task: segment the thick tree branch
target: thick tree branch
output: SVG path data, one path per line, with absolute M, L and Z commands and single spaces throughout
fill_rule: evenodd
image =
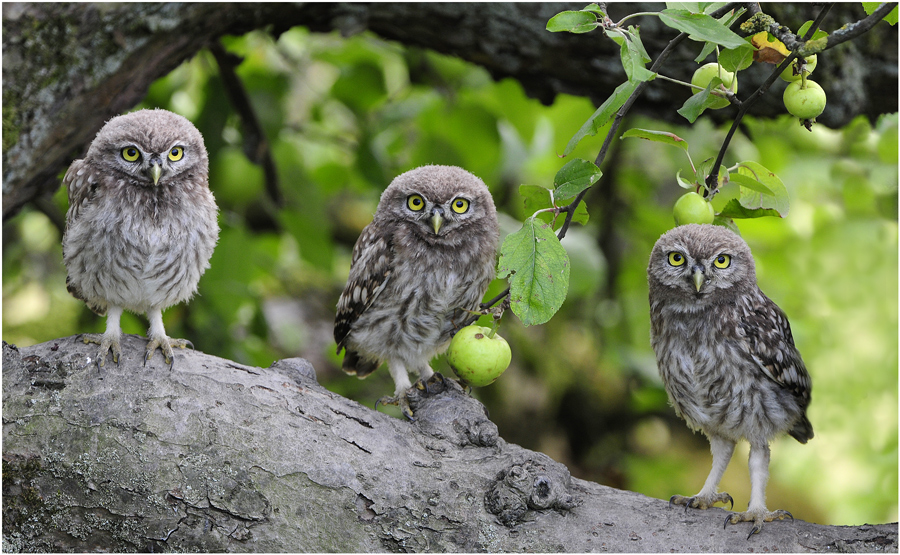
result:
M 314 369 L 303 359 L 280 360 L 268 368 L 249 367 L 193 351 L 177 353 L 174 371 L 159 361 L 142 366 L 143 338 L 124 336 L 121 362 L 98 373 L 92 358 L 98 349 L 73 337 L 19 349 L 3 343 L 3 542 L 6 551 L 145 551 L 340 552 L 407 551 L 505 552 L 672 551 L 897 551 L 897 525 L 825 526 L 799 521 L 772 522 L 747 541 L 748 523 L 724 527 L 725 511 L 670 509 L 665 501 L 572 478 L 565 467 L 544 455 L 504 442 L 480 405 L 449 380 L 445 391 L 412 399 L 417 421 L 393 418 L 327 391 L 316 383 Z
M 548 18 L 564 9 L 581 9 L 585 4 L 452 4 L 358 3 L 114 4 L 4 3 L 3 8 L 3 212 L 5 220 L 35 197 L 52 193 L 59 187 L 59 175 L 73 159 L 82 155 L 88 143 L 106 120 L 131 108 L 144 97 L 150 84 L 225 34 L 240 34 L 266 26 L 276 35 L 299 24 L 321 33 L 338 30 L 347 35 L 368 29 L 384 38 L 453 55 L 484 66 L 497 79 L 512 77 L 520 82 L 528 94 L 548 104 L 559 93 L 588 96 L 600 104 L 624 78 L 617 46 L 609 40 L 585 40 L 585 36 L 545 31 Z M 839 126 L 858 114 L 876 115 L 897 110 L 897 30 L 879 25 L 816 69 L 818 79 L 829 84 L 829 108 L 819 121 L 830 126 Z M 683 123 L 672 109 L 672 99 L 685 97 L 680 86 L 659 81 L 647 90 L 636 110 L 648 115 Z M 641 18 L 642 38 L 651 56 L 662 49 L 674 33 L 655 18 Z M 773 5 L 766 8 L 780 21 L 803 21 L 806 16 L 797 5 Z M 689 75 L 696 66 L 692 51 L 672 57 L 667 66 L 675 74 Z M 662 10 L 663 4 L 611 4 L 609 8 L 619 20 L 629 12 Z M 779 100 L 762 99 L 753 112 L 764 117 L 784 113 Z M 742 74 L 742 86 L 755 89 L 768 75 L 748 70 Z M 857 7 L 840 4 L 834 18 L 852 21 L 860 19 L 847 13 Z M 725 118 L 725 114 L 709 114 L 714 118 Z

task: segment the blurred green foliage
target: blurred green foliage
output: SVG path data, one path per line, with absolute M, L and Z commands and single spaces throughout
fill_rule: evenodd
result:
M 267 196 L 263 171 L 243 156 L 243 126 L 225 97 L 214 58 L 205 51 L 153 85 L 141 107 L 166 107 L 193 120 L 205 137 L 211 164 L 210 184 L 220 207 L 221 238 L 195 300 L 165 312 L 165 325 L 171 336 L 191 338 L 198 350 L 264 368 L 282 357 L 303 356 L 313 361 L 323 386 L 369 406 L 394 387 L 384 369 L 362 382 L 342 374 L 331 333 L 336 302 L 348 274 L 351 246 L 374 212 L 381 192 L 395 175 L 424 163 L 456 164 L 473 172 L 489 184 L 500 211 L 502 235 L 516 231 L 527 216 L 518 189 L 520 185 L 549 185 L 565 162 L 556 155 L 595 110 L 587 99 L 561 96 L 549 107 L 527 98 L 514 80 L 494 82 L 483 69 L 429 52 L 403 48 L 364 34 L 349 39 L 294 29 L 277 38 L 257 32 L 223 41 L 227 49 L 246 58 L 237 70 L 270 143 L 285 204 L 280 208 Z M 761 288 L 786 311 L 814 382 L 810 416 L 817 436 L 807 446 L 782 438 L 773 445 L 768 506 L 789 509 L 797 518 L 831 525 L 897 521 L 898 363 L 897 114 L 871 124 L 860 117 L 841 131 L 815 126 L 810 134 L 787 115 L 771 122 L 748 118 L 725 161 L 755 160 L 777 173 L 789 190 L 792 208 L 788 217 L 741 221 L 740 228 L 755 254 Z M 603 167 L 604 176 L 586 196 L 591 221 L 584 228 L 575 224 L 563 242 L 571 258 L 571 286 L 560 312 L 547 324 L 525 328 L 508 312 L 499 330 L 513 347 L 513 365 L 497 383 L 473 393 L 486 404 L 504 439 L 544 452 L 567 464 L 576 476 L 661 498 L 698 491 L 710 467 L 707 440 L 690 432 L 668 406 L 649 343 L 646 262 L 655 239 L 673 225 L 672 206 L 681 192 L 674 175 L 691 171 L 683 152 L 654 143 L 617 140 Z M 23 346 L 77 333 L 103 331 L 105 322 L 66 292 L 59 231 L 43 213 L 30 206 L 3 226 L 3 340 Z M 622 128 L 642 127 L 672 131 L 689 141 L 696 161 L 714 156 L 726 132 L 702 118 L 692 127 L 678 127 L 630 116 Z M 750 498 L 745 444 L 733 460 L 720 488 L 735 496 L 737 509 Z M 570 156 L 594 160 L 605 130 L 582 141 Z M 125 315 L 124 332 L 145 334 L 143 316 Z M 61 214 L 68 207 L 63 189 L 53 198 Z M 486 297 L 496 295 L 506 284 L 495 280 Z M 451 374 L 442 357 L 434 368 Z M 674 111 L 685 99 L 672 99 Z M 715 203 L 728 201 L 724 190 Z

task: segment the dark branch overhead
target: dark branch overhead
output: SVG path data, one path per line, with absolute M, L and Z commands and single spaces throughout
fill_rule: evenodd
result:
M 72 4 L 50 3 L 3 3 L 3 213 L 6 220 L 33 198 L 55 191 L 59 184 L 58 174 L 78 155 L 106 120 L 136 105 L 144 96 L 150 84 L 223 35 L 268 28 L 275 35 L 300 24 L 316 32 L 339 31 L 343 36 L 368 31 L 390 40 L 459 57 L 485 67 L 495 79 L 516 78 L 530 96 L 550 104 L 559 93 L 589 97 L 600 104 L 624 78 L 617 46 L 598 32 L 581 35 L 546 32 L 546 20 L 563 9 L 581 9 L 586 4 L 508 3 L 238 3 Z M 815 77 L 828 93 L 828 111 L 819 119 L 822 124 L 837 128 L 861 113 L 873 119 L 882 113 L 897 112 L 897 29 L 883 23 L 857 39 L 832 50 L 820 58 Z M 684 124 L 673 108 L 688 95 L 676 85 L 658 80 L 650 85 L 633 112 Z M 676 33 L 652 17 L 639 18 L 642 40 L 651 56 L 656 56 Z M 763 4 L 763 8 L 783 24 L 797 27 L 817 12 L 807 4 Z M 830 31 L 865 17 L 858 3 L 837 4 L 822 27 Z M 699 51 L 700 46 L 682 49 L 666 63 L 667 74 L 689 76 L 697 66 L 692 60 Z M 752 115 L 770 117 L 784 113 L 779 94 L 769 94 L 757 105 Z M 663 4 L 610 3 L 609 8 L 614 21 L 634 11 L 660 10 Z M 772 68 L 758 66 L 741 73 L 741 91 L 754 90 Z M 710 115 L 724 122 L 729 116 L 725 110 Z

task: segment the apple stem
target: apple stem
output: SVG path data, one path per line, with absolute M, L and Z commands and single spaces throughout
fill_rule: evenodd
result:
M 487 335 L 488 338 L 491 339 L 493 338 L 495 334 L 499 324 L 499 320 L 495 319 L 494 319 L 492 323 L 492 326 L 490 331 Z

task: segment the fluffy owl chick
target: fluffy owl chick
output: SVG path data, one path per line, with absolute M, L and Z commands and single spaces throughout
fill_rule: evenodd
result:
M 432 377 L 431 359 L 446 350 L 452 336 L 471 310 L 476 310 L 490 282 L 494 277 L 499 234 L 495 207 L 488 188 L 479 178 L 458 167 L 432 165 L 417 168 L 396 177 L 383 193 L 372 222 L 364 228 L 353 250 L 349 278 L 338 302 L 334 331 L 338 354 L 344 349 L 343 371 L 364 378 L 386 361 L 395 385 L 394 396 L 379 401 L 398 405 L 407 417 L 413 417 L 405 394 L 411 385 L 407 372 L 417 372 L 423 382 Z
M 120 320 L 123 310 L 146 314 L 149 320 L 149 341 L 144 358 L 145 364 L 159 347 L 171 369 L 174 362 L 173 347 L 186 347 L 189 341 L 166 337 L 161 311 L 175 304 L 189 299 L 196 292 L 199 279 L 207 268 L 218 238 L 217 207 L 208 186 L 208 157 L 201 133 L 185 118 L 164 109 L 138 111 L 112 118 L 96 135 L 84 159 L 72 162 L 64 178 L 69 200 L 63 244 L 68 290 L 97 313 L 107 315 L 106 331 L 102 336 L 84 335 L 85 342 L 99 342 L 98 365 L 102 368 L 110 351 L 116 364 L 121 356 L 121 335 Z
M 806 415 L 811 389 L 811 380 L 794 343 L 786 315 L 757 286 L 754 261 L 747 243 L 732 231 L 720 226 L 691 224 L 675 228 L 661 236 L 652 250 L 648 268 L 652 344 L 661 376 L 673 407 L 692 429 L 702 431 L 710 441 L 713 460 L 712 469 L 701 491 L 693 497 L 673 496 L 670 503 L 705 509 L 718 502 L 733 501 L 730 495 L 716 491 L 738 440 L 746 439 L 750 444 L 749 467 L 752 491 L 747 512 L 730 514 L 725 523 L 754 522 L 750 535 L 759 531 L 763 523 L 791 516 L 787 511 L 767 511 L 764 494 L 768 478 L 769 440 L 785 431 L 803 444 L 813 437 L 813 429 Z

